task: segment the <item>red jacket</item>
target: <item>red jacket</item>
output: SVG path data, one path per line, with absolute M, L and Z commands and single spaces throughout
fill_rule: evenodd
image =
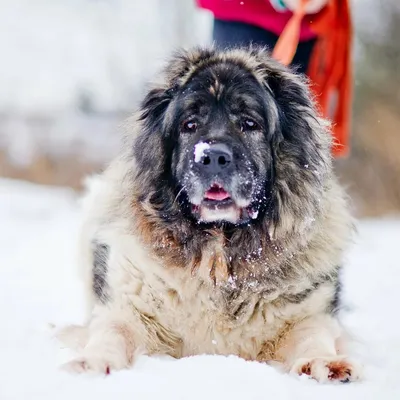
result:
M 233 21 L 242 22 L 258 26 L 279 36 L 288 21 L 293 14 L 289 11 L 277 11 L 271 4 L 269 0 L 196 0 L 199 7 L 210 11 L 214 14 L 215 18 L 228 21 Z M 314 17 L 319 14 L 308 15 L 303 19 L 300 34 L 300 41 L 310 40 L 316 36 L 311 30 L 309 26 L 312 22 Z

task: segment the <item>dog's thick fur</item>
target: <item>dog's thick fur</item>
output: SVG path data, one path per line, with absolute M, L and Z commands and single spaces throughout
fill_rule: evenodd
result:
M 84 204 L 88 214 L 81 236 L 82 270 L 87 285 L 89 308 L 87 326 L 68 327 L 59 336 L 80 352 L 79 357 L 66 365 L 73 370 L 106 372 L 131 366 L 138 351 L 149 354 L 162 353 L 177 357 L 204 354 L 237 355 L 248 360 L 277 361 L 289 371 L 308 374 L 320 381 L 358 379 L 357 367 L 343 353 L 340 346 L 344 333 L 336 318 L 340 291 L 339 274 L 345 248 L 351 239 L 352 225 L 343 192 L 332 172 L 329 125 L 318 116 L 303 79 L 271 60 L 264 49 L 238 49 L 221 52 L 212 48 L 179 52 L 168 64 L 160 84 L 150 91 L 144 100 L 139 114 L 127 123 L 123 152 L 93 184 Z M 184 108 L 198 100 L 204 105 L 213 102 L 229 107 L 236 105 L 239 109 L 230 109 L 234 119 L 245 107 L 260 107 L 258 114 L 262 116 L 259 131 L 238 136 L 233 124 L 229 132 L 247 153 L 263 183 L 254 193 L 260 204 L 252 218 L 237 224 L 223 223 L 201 223 L 190 212 L 188 197 L 180 194 L 185 188 L 177 177 L 188 169 L 182 165 L 190 138 L 181 138 L 176 120 L 179 107 Z

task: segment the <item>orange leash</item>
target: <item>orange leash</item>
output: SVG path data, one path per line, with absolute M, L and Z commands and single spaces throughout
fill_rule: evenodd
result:
M 272 55 L 274 58 L 285 65 L 289 65 L 292 61 L 296 52 L 298 46 L 300 34 L 301 23 L 306 13 L 305 12 L 306 6 L 309 0 L 301 0 L 299 7 L 293 14 L 291 18 L 287 23 L 278 40 L 273 50 Z
M 332 150 L 334 157 L 347 156 L 349 149 L 350 115 L 352 95 L 352 78 L 351 45 L 352 33 L 349 0 L 331 0 L 321 12 L 316 15 L 310 27 L 317 35 L 317 40 L 310 60 L 310 64 L 307 73 L 311 82 L 311 89 L 315 96 L 322 115 L 332 120 L 332 133 L 334 137 L 334 142 Z M 288 66 L 292 61 L 298 45 L 301 22 L 305 15 L 305 8 L 309 0 L 301 0 L 299 7 L 293 14 L 282 33 L 272 53 L 273 57 Z

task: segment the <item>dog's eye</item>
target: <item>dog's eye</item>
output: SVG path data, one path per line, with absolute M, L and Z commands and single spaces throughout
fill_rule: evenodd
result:
M 196 132 L 198 125 L 196 121 L 192 120 L 187 120 L 189 121 L 185 121 L 182 126 L 182 131 L 186 133 L 192 133 Z
M 243 132 L 254 131 L 259 129 L 259 127 L 257 123 L 253 120 L 247 118 L 241 121 L 241 131 Z

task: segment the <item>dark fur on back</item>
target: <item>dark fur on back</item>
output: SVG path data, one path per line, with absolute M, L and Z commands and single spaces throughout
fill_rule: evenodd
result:
M 109 246 L 94 241 L 92 244 L 93 250 L 93 290 L 97 297 L 100 301 L 105 303 L 108 297 L 107 294 L 107 266 L 109 255 Z

